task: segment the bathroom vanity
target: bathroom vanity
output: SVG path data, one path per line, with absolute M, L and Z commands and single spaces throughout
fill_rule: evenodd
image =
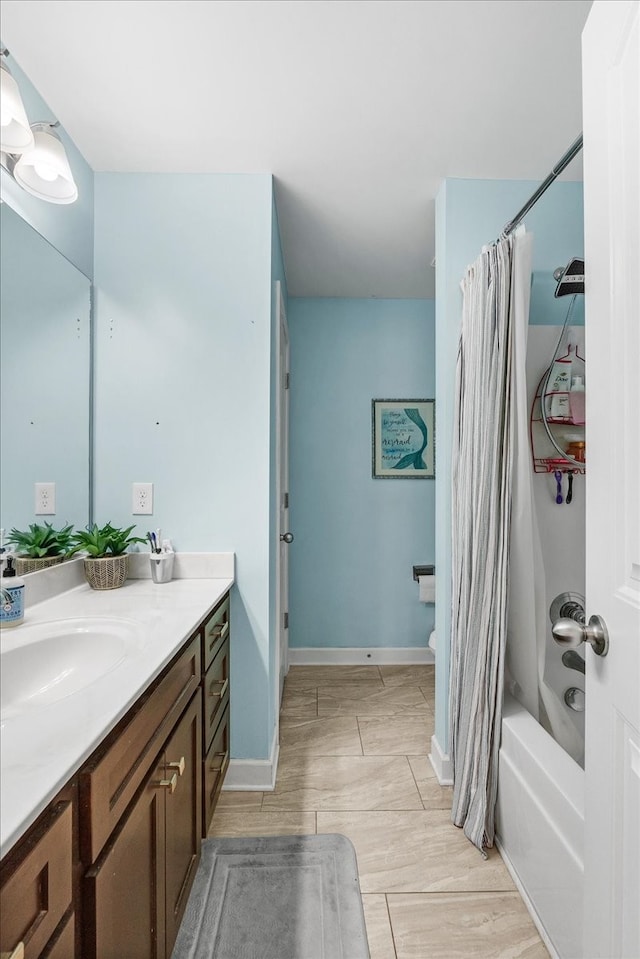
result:
M 170 956 L 199 860 L 201 840 L 209 826 L 229 760 L 229 666 L 231 574 L 229 578 L 180 580 L 158 587 L 147 580 L 130 581 L 107 596 L 83 586 L 37 606 L 24 625 L 35 628 L 46 622 L 92 623 L 110 618 L 137 629 L 131 652 L 83 690 L 34 706 L 4 710 L 2 766 L 2 860 L 0 864 L 0 950 L 3 956 L 24 955 L 28 959 L 110 959 Z M 3 631 L 3 654 L 20 648 L 19 626 L 8 639 Z

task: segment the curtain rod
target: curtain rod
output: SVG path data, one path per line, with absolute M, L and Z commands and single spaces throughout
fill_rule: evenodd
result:
M 507 223 L 504 228 L 501 235 L 501 239 L 509 235 L 520 223 L 526 215 L 555 180 L 575 157 L 579 153 L 583 146 L 583 136 L 582 132 L 554 167 L 551 172 L 532 195 L 512 220 Z

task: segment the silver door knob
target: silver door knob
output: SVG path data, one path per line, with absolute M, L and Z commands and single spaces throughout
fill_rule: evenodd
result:
M 577 648 L 583 642 L 589 643 L 597 655 L 602 656 L 608 655 L 609 639 L 606 626 L 601 617 L 595 615 L 590 618 L 588 625 L 581 624 L 572 619 L 562 618 L 556 621 L 552 627 L 552 632 L 555 642 L 565 648 Z
M 280 535 L 280 540 L 287 544 L 291 544 L 294 539 L 294 535 L 289 532 Z

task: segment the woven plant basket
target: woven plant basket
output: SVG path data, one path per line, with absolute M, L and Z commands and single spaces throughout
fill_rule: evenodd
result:
M 93 589 L 115 589 L 123 586 L 127 578 L 128 570 L 128 553 L 118 556 L 95 558 L 84 558 L 84 568 L 86 580 Z
M 57 556 L 44 557 L 36 558 L 15 556 L 15 568 L 18 576 L 37 571 L 59 564 L 63 561 L 64 556 L 61 555 Z

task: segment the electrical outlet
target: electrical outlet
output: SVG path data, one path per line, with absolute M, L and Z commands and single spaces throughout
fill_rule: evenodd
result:
M 55 483 L 52 482 L 48 483 L 35 483 L 35 515 L 52 515 L 56 513 L 55 498 Z
M 153 514 L 153 483 L 133 483 L 132 504 L 132 514 Z

